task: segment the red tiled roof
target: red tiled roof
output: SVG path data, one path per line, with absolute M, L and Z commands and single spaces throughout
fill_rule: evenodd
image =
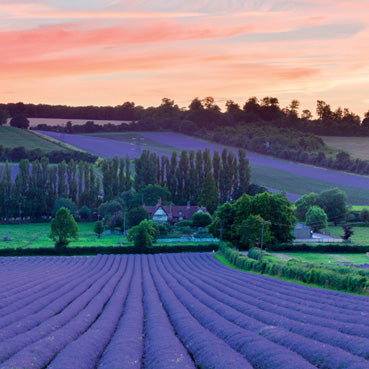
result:
M 204 212 L 207 212 L 206 208 L 201 206 L 188 204 L 183 206 L 169 205 L 162 205 L 160 198 L 158 202 L 155 206 L 144 206 L 144 207 L 151 217 L 152 217 L 159 208 L 162 208 L 168 217 L 168 221 L 173 222 L 178 222 L 182 216 L 182 220 L 189 220 L 192 218 L 193 214 L 200 210 Z

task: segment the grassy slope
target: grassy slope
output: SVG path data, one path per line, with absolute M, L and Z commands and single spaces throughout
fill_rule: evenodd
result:
M 12 127 L 4 126 L 0 126 L 0 146 L 12 148 L 22 146 L 27 150 L 31 150 L 33 149 L 40 148 L 44 151 L 47 152 L 59 150 L 64 150 L 60 145 L 51 142 L 40 137 L 33 132 Z
M 344 151 L 349 153 L 353 158 L 357 158 L 369 160 L 369 137 L 349 137 L 327 136 L 322 136 L 322 138 L 327 145 L 335 152 Z
M 312 192 L 318 193 L 333 187 L 338 187 L 347 193 L 349 203 L 357 205 L 364 204 L 369 204 L 369 190 L 334 184 L 329 182 L 323 181 L 289 173 L 276 169 L 255 165 L 251 165 L 252 171 L 252 181 L 257 184 L 301 195 Z
M 348 196 L 349 203 L 359 205 L 368 203 L 369 195 L 369 191 L 364 189 L 354 188 L 349 186 L 337 185 L 333 185 L 328 182 L 305 177 L 288 173 L 277 169 L 256 165 L 251 165 L 252 169 L 252 182 L 268 187 L 300 195 L 311 192 L 320 192 L 334 187 L 338 187 L 346 192 Z M 162 152 L 166 154 L 170 154 L 174 151 L 180 151 L 172 146 L 163 144 L 141 136 L 140 133 L 131 132 L 129 133 L 118 133 L 120 134 L 105 133 L 91 134 L 97 136 L 117 140 L 128 143 L 141 141 L 142 147 L 146 147 L 147 149 Z M 196 138 L 195 139 L 206 143 L 206 141 Z M 218 145 L 224 147 L 228 146 Z

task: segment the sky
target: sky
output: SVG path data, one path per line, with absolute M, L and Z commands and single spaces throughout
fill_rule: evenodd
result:
M 158 106 L 164 97 L 171 98 L 181 107 L 187 107 L 193 98 L 212 96 L 222 109 L 229 98 L 242 106 L 250 96 L 272 96 L 278 98 L 282 107 L 287 106 L 292 99 L 300 100 L 301 110 L 309 109 L 315 114 L 316 100 L 324 100 L 334 110 L 339 106 L 348 108 L 362 117 L 369 109 L 369 0 L 308 0 L 292 1 L 262 0 L 83 0 L 64 1 L 59 0 L 0 0 L 0 103 L 16 102 L 73 105 L 119 105 L 129 100 L 145 107 Z

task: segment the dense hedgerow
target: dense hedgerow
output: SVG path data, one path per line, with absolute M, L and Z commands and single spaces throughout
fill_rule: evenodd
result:
M 318 285 L 326 288 L 330 288 L 347 292 L 359 293 L 369 295 L 369 272 L 365 270 L 359 270 L 348 267 L 340 267 L 330 266 L 328 267 L 312 263 L 301 263 L 293 260 L 288 262 L 278 262 L 258 261 L 247 256 L 241 253 L 237 250 L 226 245 L 219 246 L 219 248 L 226 259 L 236 266 L 242 269 L 254 271 L 259 273 L 273 275 L 286 278 L 293 279 L 306 283 Z
M 92 247 L 68 247 L 62 250 L 57 250 L 53 248 L 42 248 L 24 249 L 20 248 L 12 249 L 0 249 L 0 256 L 62 256 L 85 255 L 112 254 L 136 254 L 140 253 L 147 254 L 168 253 L 189 252 L 210 252 L 218 250 L 219 245 L 214 243 L 215 244 L 181 245 L 164 245 L 148 247 L 144 250 L 139 250 L 133 246 L 124 246 L 120 247 L 112 246 L 108 247 L 104 246 Z

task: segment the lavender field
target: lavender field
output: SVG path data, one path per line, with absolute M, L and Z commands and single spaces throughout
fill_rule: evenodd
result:
M 369 298 L 302 286 L 263 276 L 237 271 L 224 266 L 209 254 L 170 254 L 166 255 L 99 255 L 95 257 L 68 257 L 0 258 L 0 368 L 177 368 L 216 368 L 227 369 L 268 368 L 272 369 L 337 368 L 369 368 Z

